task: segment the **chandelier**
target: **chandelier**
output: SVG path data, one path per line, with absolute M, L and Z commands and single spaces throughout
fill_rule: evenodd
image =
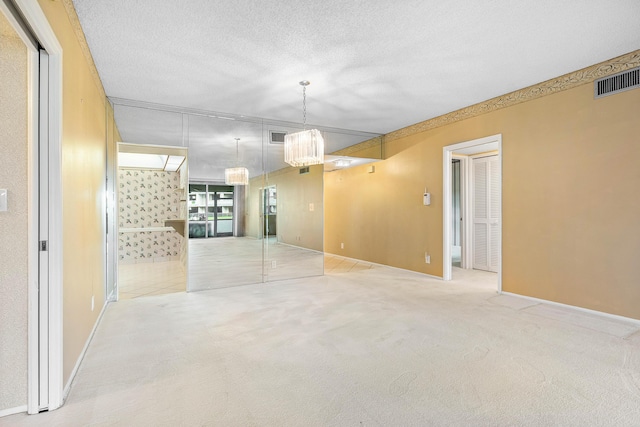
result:
M 324 141 L 320 131 L 316 129 L 306 130 L 306 87 L 311 83 L 305 80 L 298 83 L 303 87 L 303 131 L 285 135 L 284 142 L 284 152 L 285 162 L 295 167 L 306 166 L 324 163 Z
M 244 167 L 236 167 L 232 168 L 225 168 L 225 185 L 248 185 L 248 181 L 249 177 L 248 169 Z M 240 138 L 235 138 L 236 144 L 236 164 L 240 163 L 239 162 L 239 142 Z

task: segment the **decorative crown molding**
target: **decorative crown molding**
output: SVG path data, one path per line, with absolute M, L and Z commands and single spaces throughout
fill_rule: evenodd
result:
M 102 98 L 106 98 L 106 94 L 101 80 L 96 67 L 90 50 L 78 17 L 74 6 L 72 0 L 62 0 L 65 9 L 72 27 L 88 66 L 91 74 Z
M 415 134 L 505 108 L 525 102 L 570 89 L 592 82 L 598 79 L 640 66 L 640 49 L 598 64 L 522 89 L 467 107 L 391 132 L 385 135 L 385 143 L 390 141 Z

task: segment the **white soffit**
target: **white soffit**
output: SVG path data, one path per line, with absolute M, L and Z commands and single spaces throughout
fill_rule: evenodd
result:
M 185 156 L 177 155 L 155 154 L 145 153 L 118 152 L 118 167 L 123 168 L 131 168 L 149 170 L 162 170 L 170 172 L 176 172 L 185 160 Z
M 163 170 L 166 163 L 167 157 L 166 155 L 139 153 L 134 153 L 118 152 L 118 166 L 122 168 L 135 168 L 153 170 Z

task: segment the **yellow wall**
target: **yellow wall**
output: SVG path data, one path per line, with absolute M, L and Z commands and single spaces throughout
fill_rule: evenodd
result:
M 62 1 L 39 0 L 40 5 L 63 49 L 62 173 L 63 215 L 63 317 L 64 351 L 63 356 L 64 382 L 67 382 L 104 304 L 105 244 L 103 217 L 105 206 L 105 183 L 107 147 L 107 114 L 111 127 L 112 114 L 108 114 L 108 106 L 103 89 L 92 73 L 92 65 L 84 54 L 67 11 Z M 95 297 L 95 309 L 91 309 L 91 299 Z M 109 137 L 109 143 L 113 145 L 113 137 Z M 74 22 L 78 19 L 73 15 Z
M 28 199 L 29 193 L 28 178 L 28 69 L 27 48 L 0 11 L 0 188 L 8 191 L 8 210 L 0 213 L 0 411 L 18 407 L 27 403 L 27 368 L 28 258 Z
M 640 184 L 640 121 L 638 117 L 640 89 L 594 100 L 592 82 L 581 86 L 478 116 L 385 142 L 385 160 L 375 164 L 375 173 L 369 174 L 366 166 L 325 174 L 325 247 L 328 252 L 435 275 L 442 276 L 443 239 L 442 224 L 442 154 L 444 146 L 496 134 L 503 135 L 503 290 L 529 296 L 640 319 L 639 265 L 635 259 L 640 252 L 640 201 L 635 195 Z M 428 208 L 421 204 L 425 185 L 432 194 L 432 204 Z M 431 265 L 424 262 L 424 252 L 431 253 Z
M 245 218 L 246 236 L 260 238 L 260 189 L 264 186 L 276 186 L 277 196 L 277 219 L 276 228 L 279 242 L 323 252 L 323 165 L 310 166 L 309 174 L 299 174 L 299 168 L 287 168 L 269 174 L 265 184 L 262 176 L 251 179 L 246 194 L 246 204 Z M 309 207 L 313 203 L 313 212 Z

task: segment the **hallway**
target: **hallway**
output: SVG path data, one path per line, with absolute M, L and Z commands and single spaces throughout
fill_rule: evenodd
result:
M 326 276 L 189 293 L 174 293 L 120 301 L 109 306 L 91 344 L 64 408 L 34 416 L 18 415 L 0 419 L 0 426 L 68 426 L 72 425 L 177 426 L 311 426 L 539 425 L 640 425 L 640 325 L 494 292 L 494 274 L 474 271 L 454 271 L 455 281 L 445 282 L 418 274 L 329 256 Z

